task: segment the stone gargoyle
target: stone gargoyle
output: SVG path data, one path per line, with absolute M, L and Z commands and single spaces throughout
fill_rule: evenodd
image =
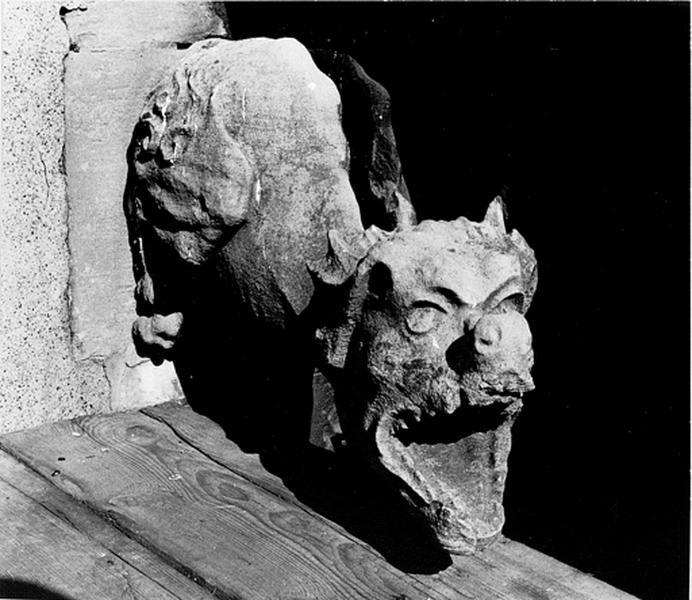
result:
M 510 428 L 521 406 L 523 393 L 533 388 L 531 334 L 524 316 L 537 284 L 534 253 L 517 231 L 506 232 L 502 200 L 491 201 L 482 223 L 460 218 L 451 222 L 425 221 L 416 225 L 391 131 L 388 95 L 351 60 L 344 59 L 329 77 L 314 64 L 321 61 L 293 39 L 209 40 L 192 45 L 182 60 L 151 93 L 132 137 L 125 202 L 136 281 L 137 319 L 132 330 L 138 351 L 156 361 L 176 358 L 177 346 L 196 333 L 187 316 L 200 301 L 201 290 L 213 289 L 216 310 L 232 344 L 235 328 L 252 332 L 263 340 L 258 346 L 270 353 L 272 335 L 283 340 L 281 348 L 302 348 L 290 358 L 300 372 L 321 371 L 332 386 L 339 424 L 348 447 L 356 450 L 423 515 L 442 546 L 453 553 L 470 553 L 498 537 L 504 522 L 502 501 L 510 442 Z M 356 114 L 341 97 L 363 97 L 375 107 L 369 121 L 360 123 L 369 142 L 348 141 L 341 123 Z M 357 83 L 348 89 L 344 73 Z M 365 178 L 353 183 L 356 170 Z M 281 402 L 293 402 L 288 391 Z

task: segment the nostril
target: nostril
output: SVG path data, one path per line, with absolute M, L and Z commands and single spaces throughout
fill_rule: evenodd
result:
M 490 329 L 486 328 L 480 335 L 480 341 L 485 344 L 491 345 L 499 341 L 500 335 L 500 331 L 496 328 Z
M 499 327 L 495 323 L 479 322 L 474 333 L 475 348 L 478 353 L 485 354 L 495 349 L 501 341 L 502 333 Z

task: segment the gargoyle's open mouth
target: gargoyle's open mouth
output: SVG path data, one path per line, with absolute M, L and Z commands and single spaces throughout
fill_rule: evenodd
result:
M 456 443 L 474 433 L 495 429 L 506 420 L 507 404 L 496 402 L 485 406 L 468 406 L 459 408 L 451 414 L 441 413 L 431 415 L 411 410 L 403 410 L 395 416 L 394 425 L 395 429 L 393 433 L 405 447 L 415 444 L 444 444 Z M 516 397 L 502 394 L 502 398 Z
M 401 482 L 403 492 L 424 514 L 443 547 L 453 553 L 469 553 L 491 541 L 499 534 L 504 523 L 502 501 L 510 442 L 510 427 L 521 406 L 520 393 L 498 393 L 496 398 L 488 395 L 488 402 L 478 406 L 463 405 L 450 414 L 444 413 L 433 414 L 415 409 L 404 409 L 381 418 L 376 431 L 376 440 L 383 466 Z

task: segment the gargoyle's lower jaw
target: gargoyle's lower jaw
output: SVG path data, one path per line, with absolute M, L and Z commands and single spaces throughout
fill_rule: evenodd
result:
M 504 523 L 502 500 L 507 469 L 507 460 L 510 448 L 510 427 L 521 405 L 521 399 L 503 397 L 501 401 L 475 406 L 463 406 L 450 415 L 429 416 L 412 411 L 404 411 L 382 417 L 377 426 L 375 435 L 381 466 L 399 481 L 403 493 L 424 516 L 442 546 L 450 552 L 458 554 L 469 554 L 491 542 L 498 536 Z

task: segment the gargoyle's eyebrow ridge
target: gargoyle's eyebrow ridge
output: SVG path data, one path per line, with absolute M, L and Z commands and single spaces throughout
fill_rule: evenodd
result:
M 505 281 L 489 294 L 483 304 L 492 304 L 500 295 L 505 294 L 509 290 L 518 292 L 522 291 L 521 278 L 517 276 L 514 276 Z
M 438 294 L 443 297 L 451 304 L 457 307 L 463 306 L 467 304 L 454 290 L 441 286 L 437 286 L 431 289 L 434 293 Z

